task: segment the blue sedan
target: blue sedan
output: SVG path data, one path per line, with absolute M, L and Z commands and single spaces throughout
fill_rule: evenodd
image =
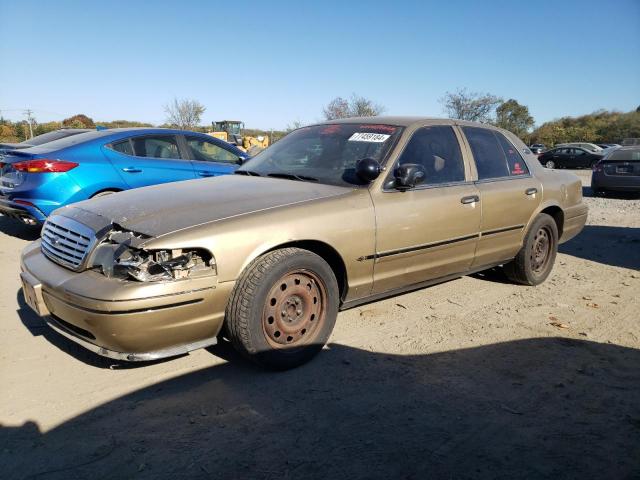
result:
M 248 157 L 247 153 L 226 142 L 205 134 L 179 130 L 143 128 L 124 128 L 82 133 L 34 147 L 10 152 L 0 157 L 0 213 L 13 217 L 32 225 L 42 223 L 53 210 L 71 203 L 128 189 L 157 184 L 233 173 Z

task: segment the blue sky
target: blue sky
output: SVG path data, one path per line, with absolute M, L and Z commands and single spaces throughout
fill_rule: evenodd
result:
M 197 99 L 207 107 L 202 123 L 226 118 L 243 119 L 248 127 L 281 128 L 296 120 L 306 123 L 321 119 L 322 107 L 333 98 L 358 93 L 386 106 L 388 114 L 444 115 L 439 100 L 445 92 L 462 87 L 518 100 L 528 106 L 537 123 L 563 116 L 588 113 L 601 108 L 628 111 L 640 105 L 640 0 L 526 1 L 302 1 L 221 2 L 209 1 L 57 1 L 0 0 L 0 114 L 18 120 L 24 107 L 33 109 L 38 122 L 84 113 L 97 120 L 125 119 L 161 123 L 165 120 L 163 105 L 175 97 Z

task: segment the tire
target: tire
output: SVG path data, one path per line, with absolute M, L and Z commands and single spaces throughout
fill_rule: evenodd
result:
M 118 192 L 115 190 L 105 190 L 95 194 L 90 197 L 91 199 L 105 196 L 116 193 Z
M 330 337 L 338 314 L 339 292 L 336 278 L 330 266 L 319 256 L 309 251 L 297 248 L 285 248 L 270 252 L 254 260 L 245 270 L 237 281 L 226 309 L 225 322 L 226 333 L 234 347 L 243 355 L 259 365 L 271 369 L 281 370 L 293 368 L 303 364 L 319 353 Z
M 551 272 L 555 261 L 558 245 L 558 229 L 554 219 L 549 215 L 541 213 L 535 219 L 525 237 L 523 245 L 513 261 L 504 266 L 505 273 L 509 279 L 516 283 L 533 286 L 544 282 Z
M 554 162 L 551 160 L 547 160 L 544 166 L 547 168 L 551 169 L 555 168 L 555 162 Z

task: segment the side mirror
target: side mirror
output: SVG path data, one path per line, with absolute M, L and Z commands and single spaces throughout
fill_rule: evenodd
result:
M 362 180 L 368 183 L 376 179 L 379 175 L 381 171 L 380 164 L 375 160 L 371 158 L 365 158 L 359 160 L 356 165 L 356 175 Z
M 426 174 L 423 164 L 404 164 L 397 167 L 395 173 L 395 188 L 402 191 L 410 189 L 421 183 L 425 180 Z
M 240 165 L 244 164 L 245 163 L 247 159 L 246 159 L 242 157 L 238 157 L 238 159 L 236 161 L 237 164 Z

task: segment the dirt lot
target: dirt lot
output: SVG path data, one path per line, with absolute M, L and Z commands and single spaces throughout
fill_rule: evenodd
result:
M 341 313 L 330 346 L 310 364 L 286 373 L 261 372 L 243 361 L 224 345 L 171 360 L 143 366 L 116 365 L 86 352 L 49 331 L 22 301 L 18 277 L 18 254 L 35 234 L 0 216 L 0 331 L 0 469 L 4 478 L 257 478 L 396 478 L 539 477 L 639 478 L 640 466 L 640 201 L 626 198 L 586 198 L 591 210 L 589 224 L 578 238 L 562 246 L 553 274 L 545 284 L 535 288 L 512 285 L 497 271 L 476 275 Z M 590 172 L 579 172 L 586 184 Z

